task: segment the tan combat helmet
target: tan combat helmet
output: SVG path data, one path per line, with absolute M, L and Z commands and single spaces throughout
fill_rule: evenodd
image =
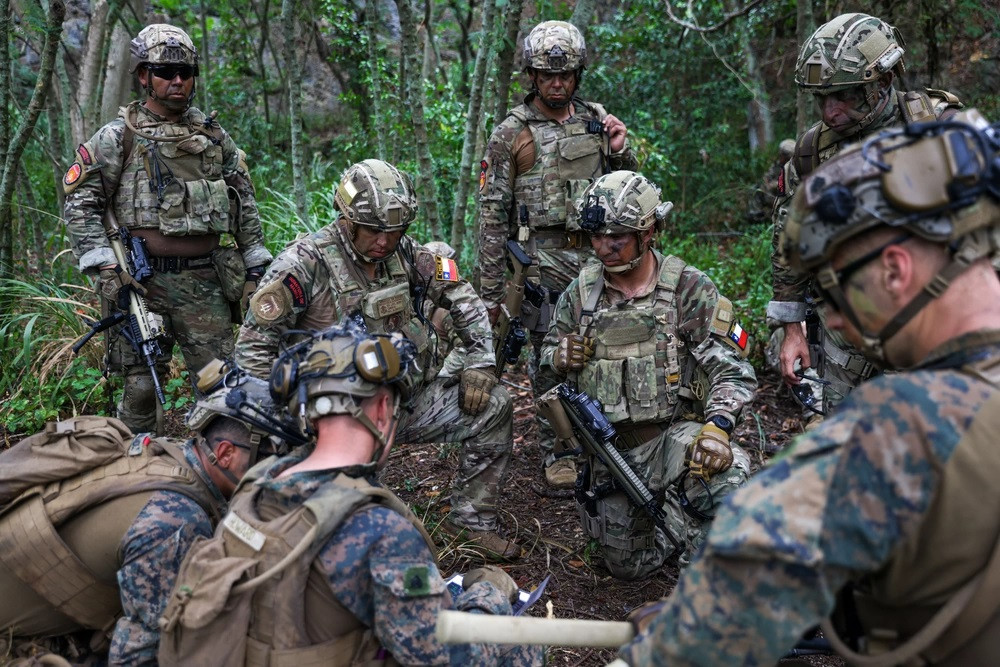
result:
M 369 159 L 352 165 L 345 171 L 336 190 L 334 200 L 335 206 L 346 220 L 351 244 L 355 252 L 369 262 L 383 262 L 390 257 L 374 258 L 360 253 L 354 245 L 355 225 L 370 227 L 382 232 L 405 231 L 416 217 L 418 202 L 409 176 L 392 165 L 381 160 Z
M 995 125 L 992 129 L 975 109 L 956 115 L 952 120 L 918 124 L 905 129 L 887 131 L 848 148 L 810 173 L 796 192 L 779 246 L 783 261 L 796 271 L 814 273 L 816 288 L 840 310 L 863 335 L 863 352 L 876 361 L 884 361 L 883 343 L 897 333 L 924 305 L 943 292 L 951 281 L 979 259 L 993 256 L 1000 247 L 1000 146 Z M 900 233 L 891 243 L 899 243 L 913 236 L 947 246 L 952 261 L 878 333 L 864 330 L 847 300 L 840 279 L 874 258 L 871 252 L 835 272 L 830 263 L 838 250 L 857 236 L 878 228 L 898 229 Z
M 352 415 L 368 428 L 381 444 L 380 450 L 387 445 L 385 438 L 360 408 L 361 400 L 375 395 L 381 386 L 392 386 L 396 395 L 396 415 L 402 404 L 410 398 L 413 388 L 416 349 L 413 343 L 400 334 L 370 334 L 347 318 L 343 323 L 315 333 L 282 353 L 273 367 L 269 384 L 274 400 L 286 406 L 291 414 L 297 417 L 303 430 L 313 433 L 312 423 L 321 417 L 333 415 Z M 381 452 L 377 451 L 373 461 L 378 461 Z
M 523 61 L 525 70 L 530 69 L 546 72 L 567 72 L 580 70 L 586 65 L 587 55 L 584 37 L 578 28 L 570 23 L 562 21 L 545 21 L 534 27 L 524 41 L 523 50 Z
M 134 73 L 141 64 L 159 65 L 164 64 L 191 65 L 194 69 L 194 75 L 198 77 L 198 54 L 193 42 L 185 31 L 168 24 L 152 24 L 142 29 L 130 43 L 130 66 L 129 71 Z
M 649 244 L 643 245 L 641 233 L 653 227 L 661 231 L 673 206 L 672 202 L 661 202 L 659 188 L 642 175 L 631 171 L 619 170 L 601 176 L 588 186 L 577 205 L 581 213 L 580 228 L 592 235 L 614 235 L 635 232 L 640 238 L 640 254 L 631 262 L 623 266 L 605 268 L 609 271 L 617 273 L 627 271 L 637 266 L 642 256 L 649 249 Z

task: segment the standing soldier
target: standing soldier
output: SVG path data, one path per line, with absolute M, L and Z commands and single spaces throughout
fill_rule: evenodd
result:
M 417 201 L 409 177 L 388 163 L 370 159 L 353 165 L 345 171 L 335 193 L 335 206 L 341 215 L 323 229 L 286 247 L 268 270 L 251 301 L 237 344 L 237 363 L 260 377 L 268 377 L 283 338 L 292 343 L 302 331 L 323 329 L 347 317 L 363 323 L 372 333 L 403 332 L 418 348 L 417 393 L 399 429 L 399 441 L 410 443 L 462 442 L 461 460 L 451 500 L 452 511 L 446 526 L 454 532 L 471 531 L 467 537 L 495 557 L 510 559 L 520 556 L 520 547 L 498 534 L 497 497 L 513 445 L 512 402 L 505 389 L 497 385 L 491 332 L 484 305 L 469 283 L 459 277 L 455 260 L 434 254 L 404 234 L 417 213 Z M 438 377 L 444 344 L 439 344 L 433 324 L 428 320 L 429 304 L 447 311 L 464 353 L 462 368 L 450 378 Z
M 768 320 L 781 326 L 778 357 L 781 374 L 790 386 L 801 382 L 795 371 L 816 366 L 823 382 L 823 412 L 828 412 L 861 382 L 874 374 L 875 368 L 842 335 L 829 329 L 813 305 L 809 279 L 781 265 L 776 245 L 784 226 L 789 202 L 801 179 L 823 162 L 836 154 L 846 142 L 856 141 L 890 127 L 952 116 L 962 106 L 956 96 L 940 90 L 900 91 L 895 88 L 904 71 L 902 40 L 896 29 L 877 18 L 865 14 L 853 13 L 839 16 L 817 29 L 803 44 L 796 65 L 795 80 L 800 89 L 814 95 L 823 119 L 797 138 L 794 155 L 783 171 L 773 215 L 773 299 L 767 306 Z M 820 318 L 810 329 L 820 340 L 807 340 L 804 324 L 808 317 Z M 810 343 L 818 353 L 819 359 L 810 357 Z
M 243 306 L 272 257 L 265 246 L 245 156 L 215 120 L 192 106 L 199 57 L 187 33 L 166 23 L 144 27 L 130 45 L 130 65 L 147 97 L 120 110 L 119 117 L 101 128 L 88 142 L 81 144 L 62 184 L 67 194 L 64 213 L 75 255 L 84 274 L 99 274 L 99 292 L 111 308 L 127 309 L 130 289 L 145 296 L 147 309 L 163 318 L 162 354 L 155 362 L 157 376 L 165 375 L 175 341 L 180 345 L 188 370 L 200 369 L 214 358 L 229 358 L 233 353 L 232 306 Z M 133 432 L 152 431 L 156 423 L 157 407 L 153 379 L 145 360 L 117 335 L 107 362 L 124 373 L 124 392 L 118 406 L 118 416 Z M 154 275 L 140 286 L 117 261 L 108 237 L 119 225 L 144 243 Z M 219 244 L 224 234 L 235 237 L 236 248 Z
M 665 507 L 667 528 L 693 552 L 707 531 L 709 516 L 720 499 L 748 480 L 750 459 L 729 439 L 744 406 L 752 400 L 757 386 L 753 368 L 745 359 L 749 347 L 746 334 L 735 319 L 732 305 L 705 274 L 675 257 L 662 255 L 652 245 L 672 205 L 660 202 L 659 189 L 640 174 L 618 170 L 599 178 L 583 194 L 582 224 L 601 263 L 585 266 L 557 303 L 554 321 L 544 342 L 542 362 L 560 376 L 574 378 L 580 390 L 603 404 L 605 415 L 618 431 L 617 447 L 626 451 L 637 475 L 645 480 L 655 498 L 677 482 L 686 488 L 695 517 L 686 516 L 678 499 L 669 493 Z M 579 488 L 591 498 L 578 506 L 586 534 L 600 542 L 606 564 L 615 577 L 635 580 L 653 572 L 674 552 L 665 534 L 641 508 L 631 505 L 627 495 L 610 482 L 611 474 L 602 461 L 587 460 Z
M 184 556 L 196 539 L 210 537 L 242 475 L 261 458 L 284 450 L 290 442 L 303 442 L 280 406 L 274 406 L 266 383 L 217 363 L 201 372 L 198 386 L 210 392 L 195 403 L 185 420 L 194 437 L 186 442 L 141 434 L 133 436 L 117 418 L 81 417 L 47 424 L 44 432 L 28 438 L 0 455 L 0 566 L 0 629 L 5 635 L 47 637 L 87 629 L 95 630 L 100 644 L 110 636 L 110 664 L 154 665 L 159 637 L 158 619 L 164 610 Z
M 556 380 L 538 368 L 538 356 L 557 298 L 593 255 L 585 236 L 581 234 L 574 202 L 595 177 L 614 169 L 637 169 L 637 162 L 627 142 L 626 125 L 600 105 L 576 97 L 587 57 L 583 34 L 569 22 L 547 21 L 536 26 L 525 39 L 523 54 L 524 68 L 531 80 L 532 91 L 492 133 L 480 170 L 480 293 L 495 325 L 503 299 L 507 239 L 518 240 L 534 262 L 528 278 L 542 288 L 534 305 L 527 298 L 522 306 L 522 317 L 531 332 L 534 392 L 537 397 L 554 384 Z M 547 483 L 558 488 L 571 487 L 577 477 L 570 458 L 554 459 L 550 453 L 544 464 Z M 553 436 L 547 423 L 539 422 L 540 446 L 551 452 Z
M 655 617 L 648 608 L 643 632 L 620 653 L 629 665 L 773 665 L 810 628 L 821 622 L 824 635 L 851 665 L 1000 665 L 1000 597 L 997 592 L 1000 489 L 997 438 L 1000 426 L 1000 284 L 989 258 L 998 250 L 1000 215 L 997 132 L 971 111 L 947 123 L 928 122 L 915 131 L 891 131 L 844 151 L 805 178 L 791 205 L 780 247 L 791 265 L 816 277 L 825 293 L 826 320 L 876 364 L 901 370 L 861 384 L 826 421 L 797 439 L 786 453 L 730 498 L 716 518 L 706 544 Z

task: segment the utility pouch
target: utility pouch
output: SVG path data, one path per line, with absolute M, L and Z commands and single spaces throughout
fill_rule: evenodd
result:
M 242 296 L 244 284 L 246 280 L 246 267 L 242 254 L 235 246 L 221 246 L 212 253 L 212 261 L 217 274 L 224 297 L 229 302 L 238 304 Z

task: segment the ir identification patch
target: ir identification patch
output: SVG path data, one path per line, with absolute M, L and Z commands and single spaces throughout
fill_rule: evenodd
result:
M 436 268 L 436 279 L 440 281 L 451 282 L 457 282 L 459 279 L 457 264 L 451 259 L 440 256 L 435 256 Z

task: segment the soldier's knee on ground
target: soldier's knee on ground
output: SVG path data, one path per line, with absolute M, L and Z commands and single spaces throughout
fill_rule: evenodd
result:
M 155 430 L 156 402 L 154 384 L 151 376 L 147 374 L 129 374 L 124 377 L 124 388 L 121 400 L 118 406 L 119 417 L 134 433 Z

